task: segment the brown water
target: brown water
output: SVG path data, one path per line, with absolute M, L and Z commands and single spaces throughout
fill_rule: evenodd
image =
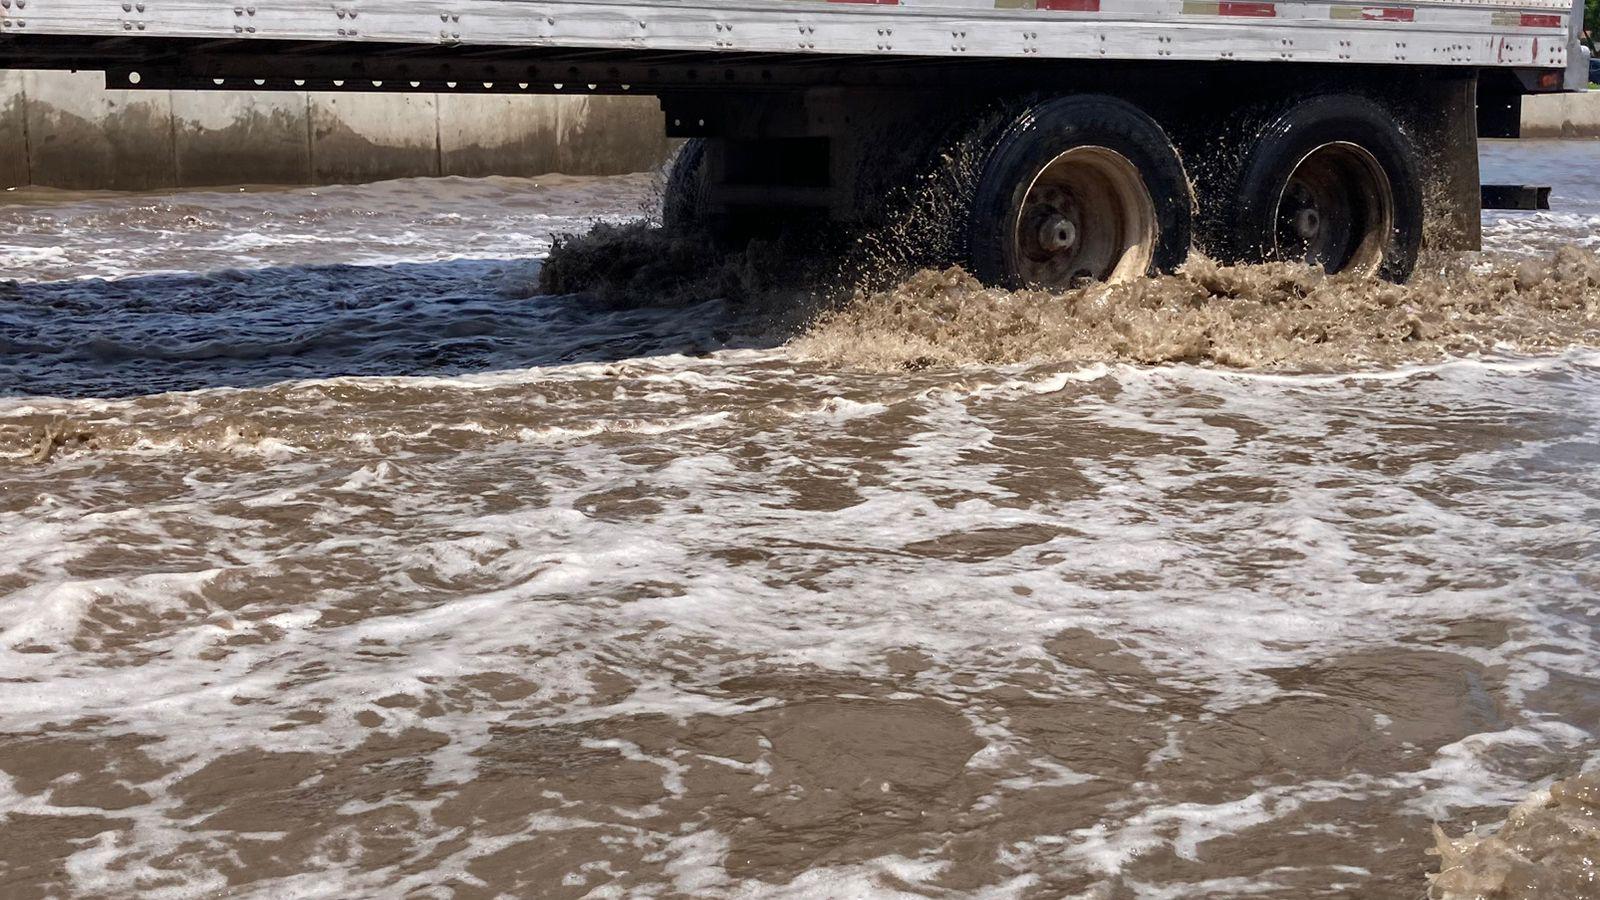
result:
M 1115 308 L 1144 310 L 1140 327 L 1209 341 L 1191 353 L 1139 354 L 1088 316 L 1095 297 L 998 296 L 953 282 L 861 299 L 806 330 L 765 305 L 679 291 L 648 304 L 538 295 L 540 257 L 556 232 L 637 215 L 649 179 L 430 181 L 330 189 L 140 197 L 31 196 L 1 214 L 0 393 L 0 896 L 939 896 L 1120 898 L 1594 896 L 1593 783 L 1539 790 L 1600 764 L 1600 530 L 1600 354 L 1591 348 L 1600 224 L 1600 144 L 1491 146 L 1487 177 L 1556 183 L 1556 211 L 1487 217 L 1488 258 L 1413 289 L 1328 286 L 1297 272 L 1271 276 L 1277 295 L 1229 288 L 1201 269 Z M 1218 355 L 1225 332 L 1270 355 Z
M 1484 265 L 1475 254 L 1421 275 L 1403 287 L 1356 275 L 1332 278 L 1305 265 L 1221 267 L 1203 258 L 1194 259 L 1173 276 L 1114 285 L 1095 285 L 1060 293 L 987 289 L 959 269 L 921 271 L 891 289 L 861 293 L 823 317 L 792 345 L 801 356 L 877 369 L 1048 361 L 1121 361 L 1144 364 L 1187 362 L 1253 369 L 1332 370 L 1434 360 L 1504 347 L 1526 352 L 1600 343 L 1600 254 L 1568 246 L 1544 258 Z

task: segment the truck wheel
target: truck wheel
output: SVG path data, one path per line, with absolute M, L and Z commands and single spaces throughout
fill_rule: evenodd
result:
M 974 275 L 984 282 L 1011 287 L 1064 288 L 1087 280 L 1124 281 L 1176 268 L 1187 257 L 1190 241 L 1192 197 L 1183 167 L 1167 135 L 1156 122 L 1129 103 L 1112 97 L 1088 95 L 1055 99 L 1027 109 L 1005 129 L 984 164 L 974 192 L 967 238 L 968 259 Z
M 1371 100 L 1351 95 L 1329 95 L 1306 100 L 1267 118 L 1253 144 L 1240 156 L 1237 174 L 1216 200 L 1231 211 L 1220 218 L 1238 261 L 1303 261 L 1331 272 L 1375 273 L 1391 282 L 1404 282 L 1414 269 L 1422 240 L 1424 211 L 1417 154 L 1392 117 Z
M 692 228 L 704 224 L 704 200 L 706 189 L 706 139 L 694 138 L 685 141 L 669 165 L 667 178 L 662 198 L 662 222 L 664 226 L 675 229 Z

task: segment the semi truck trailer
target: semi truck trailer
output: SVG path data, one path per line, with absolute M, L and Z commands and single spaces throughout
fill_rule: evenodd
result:
M 685 140 L 667 179 L 662 212 L 668 223 L 726 237 L 799 227 L 879 228 L 921 197 L 938 196 L 899 237 L 996 285 L 1056 288 L 1090 280 L 1120 281 L 1172 270 L 1196 248 L 1224 262 L 1292 261 L 1401 281 L 1410 275 L 1424 246 L 1477 250 L 1483 198 L 1519 204 L 1523 192 L 1480 189 L 1476 140 L 1517 135 L 1522 96 L 1584 89 L 1589 56 L 1579 42 L 1583 0 L 653 0 L 632 3 L 538 0 L 0 0 L 0 66 L 101 71 L 114 89 L 376 91 L 651 95 L 659 98 L 666 133 Z

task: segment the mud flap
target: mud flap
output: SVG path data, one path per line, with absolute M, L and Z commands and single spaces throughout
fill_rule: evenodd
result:
M 1422 77 L 1404 86 L 1408 101 L 1395 107 L 1405 111 L 1405 124 L 1420 152 L 1425 203 L 1424 250 L 1471 251 L 1481 250 L 1481 203 L 1479 177 L 1476 74 L 1469 72 L 1454 77 Z

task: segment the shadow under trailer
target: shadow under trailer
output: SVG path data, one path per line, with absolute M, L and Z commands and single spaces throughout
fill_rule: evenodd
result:
M 1331 271 L 1366 271 L 1400 282 L 1412 273 L 1424 236 L 1443 249 L 1478 249 L 1481 206 L 1532 207 L 1543 199 L 1536 188 L 1478 185 L 1477 138 L 1517 136 L 1522 95 L 1585 88 L 1589 58 L 1578 42 L 1582 0 L 775 0 L 656 0 L 629 4 L 574 0 L 0 0 L 0 66 L 104 71 L 111 89 L 386 91 L 656 95 L 670 136 L 688 139 L 669 173 L 664 219 L 730 236 L 809 223 L 868 228 L 926 186 L 943 198 L 925 239 L 989 284 L 1060 287 L 1085 279 L 1120 280 L 1173 269 L 1195 245 L 1223 261 L 1303 260 Z

